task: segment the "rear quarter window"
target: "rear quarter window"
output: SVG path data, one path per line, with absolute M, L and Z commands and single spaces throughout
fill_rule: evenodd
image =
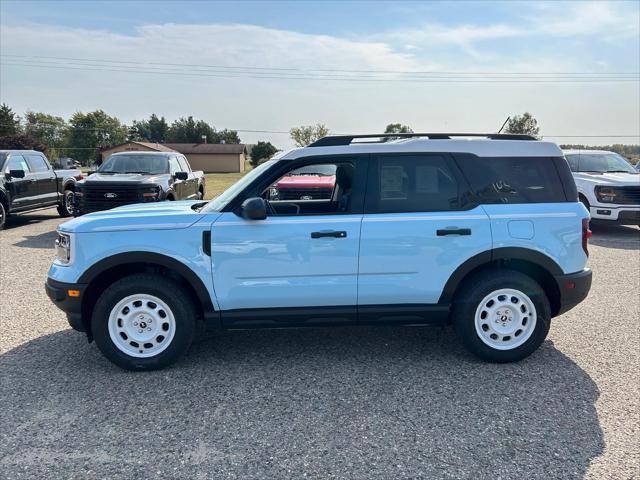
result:
M 478 157 L 474 155 L 456 155 L 456 160 L 469 183 L 478 202 L 482 204 L 510 204 L 567 202 L 567 197 L 553 158 L 549 157 Z

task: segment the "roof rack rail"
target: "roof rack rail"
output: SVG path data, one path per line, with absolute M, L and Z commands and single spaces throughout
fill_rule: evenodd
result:
M 422 137 L 434 140 L 449 139 L 453 137 L 480 137 L 495 140 L 522 140 L 533 141 L 538 140 L 534 137 L 526 134 L 504 134 L 490 133 L 486 134 L 478 133 L 385 133 L 381 134 L 368 134 L 346 135 L 332 135 L 323 137 L 308 146 L 309 147 L 344 146 L 349 145 L 356 139 L 409 138 Z M 370 143 L 377 143 L 381 140 L 377 140 Z

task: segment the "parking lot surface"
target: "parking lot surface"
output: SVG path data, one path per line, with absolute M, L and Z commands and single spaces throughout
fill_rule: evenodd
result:
M 243 331 L 214 335 L 195 344 L 187 356 L 172 368 L 160 372 L 129 373 L 112 366 L 84 336 L 69 329 L 63 314 L 46 297 L 43 286 L 53 254 L 54 228 L 61 222 L 53 209 L 15 218 L 0 235 L 0 271 L 2 298 L 0 305 L 0 478 L 150 479 L 155 478 L 344 478 L 348 479 L 445 478 L 560 478 L 640 478 L 640 229 L 628 227 L 596 227 L 591 246 L 590 266 L 594 271 L 594 284 L 588 300 L 553 322 L 547 341 L 533 356 L 517 364 L 496 365 L 478 362 L 461 347 L 451 329 L 391 327 L 256 331 Z

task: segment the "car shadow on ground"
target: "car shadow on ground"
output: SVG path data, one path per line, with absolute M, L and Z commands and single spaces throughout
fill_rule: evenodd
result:
M 171 368 L 157 372 L 125 372 L 110 364 L 80 333 L 67 330 L 36 339 L 0 355 L 0 374 L 4 380 L 0 398 L 4 420 L 1 468 L 4 472 L 52 478 L 91 474 L 113 478 L 193 478 L 201 474 L 208 478 L 300 478 L 305 474 L 320 478 L 582 478 L 590 461 L 603 453 L 604 445 L 595 405 L 599 392 L 591 377 L 548 341 L 530 358 L 515 364 L 488 364 L 471 357 L 460 347 L 451 330 L 435 328 L 366 327 L 329 329 L 240 331 L 216 334 L 195 344 L 187 356 Z
M 48 209 L 41 212 L 14 215 L 10 215 L 7 219 L 5 229 L 8 230 L 16 228 L 46 220 L 60 218 L 55 209 Z
M 53 249 L 54 245 L 57 235 L 56 231 L 49 231 L 40 234 L 34 235 L 28 235 L 23 237 L 23 239 L 15 243 L 15 246 L 26 248 L 32 248 Z
M 633 250 L 640 250 L 640 229 L 636 226 L 618 226 L 592 222 L 590 226 L 593 234 L 589 242 L 594 245 L 610 248 Z

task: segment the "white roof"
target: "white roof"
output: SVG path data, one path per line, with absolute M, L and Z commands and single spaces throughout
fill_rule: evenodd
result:
M 527 140 L 514 140 L 465 138 L 445 139 L 407 138 L 381 143 L 353 143 L 349 145 L 299 148 L 288 151 L 278 158 L 285 159 L 295 159 L 308 156 L 365 153 L 426 153 L 430 152 L 439 153 L 445 152 L 450 153 L 470 153 L 482 157 L 555 157 L 564 155 L 556 143 L 550 142 Z

